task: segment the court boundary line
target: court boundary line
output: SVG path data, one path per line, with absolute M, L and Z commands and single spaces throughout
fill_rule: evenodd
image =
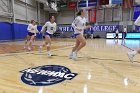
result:
M 39 53 L 37 54 L 45 53 L 47 51 L 45 50 L 44 50 L 40 53 L 38 52 L 40 51 L 32 51 L 26 52 L 14 53 L 10 53 L 0 54 L 0 57 L 7 56 L 20 55 L 30 54 Z M 53 52 L 53 51 L 57 51 L 66 49 L 74 47 L 73 46 L 72 44 L 71 46 L 60 48 L 50 50 Z
M 114 74 L 122 79 L 127 78 L 125 76 L 111 68 L 105 65 L 103 61 L 103 63 L 99 62 L 94 62 L 93 60 L 89 59 L 89 61 L 94 63 L 98 65 L 103 67 L 105 69 L 109 71 L 110 73 L 114 73 Z M 130 84 L 134 85 L 135 87 L 138 83 L 133 80 L 128 78 L 128 79 L 130 82 Z M 91 58 L 93 57 L 89 56 L 88 56 L 84 53 L 81 54 L 86 56 L 84 57 Z
M 12 53 L 0 54 L 0 57 L 7 56 L 20 55 L 30 54 L 37 55 L 45 55 L 47 54 L 42 54 L 46 52 L 46 50 L 43 50 L 40 54 L 39 51 L 32 51 L 28 52 L 16 53 Z M 102 59 L 97 57 L 97 58 L 92 57 L 88 57 L 88 59 L 92 59 L 105 60 L 119 61 L 125 61 L 126 63 L 126 60 L 112 59 L 106 58 L 102 58 Z M 68 49 L 73 47 L 75 45 L 71 45 L 71 46 L 61 48 L 53 49 L 52 52 L 54 51 L 58 51 Z M 69 57 L 67 56 L 58 56 L 61 57 Z M 135 61 L 133 62 L 140 63 L 139 61 Z M 77 57 L 80 58 L 86 58 L 84 57 Z M 56 54 L 56 56 L 57 56 L 57 55 Z M 128 61 L 127 60 L 127 62 L 128 62 Z
M 121 77 L 119 78 L 124 79 L 124 75 L 122 75 L 118 72 L 114 70 L 113 69 L 106 66 L 105 65 L 104 63 L 96 62 L 95 63 L 92 59 L 104 60 L 108 60 L 119 61 L 124 61 L 122 60 L 107 59 L 104 59 L 94 58 L 90 56 L 86 56 L 88 55 L 82 53 L 82 55 L 87 55 L 84 57 L 78 57 L 81 58 L 87 58 L 89 61 L 101 66 L 105 69 L 108 70 L 108 71 L 113 73 L 117 75 L 115 76 Z M 38 51 L 33 51 L 31 52 L 26 52 L 22 53 L 24 52 L 20 53 L 11 53 L 5 54 L 2 56 L 15 56 L 17 59 L 17 55 L 18 56 L 19 59 L 19 57 L 22 58 L 24 63 L 28 63 L 27 62 L 23 60 L 25 59 L 19 56 L 18 55 L 19 54 L 20 55 L 24 55 L 28 53 L 31 54 L 35 55 L 33 54 L 37 52 L 38 54 Z M 68 49 L 74 46 L 70 46 L 68 47 L 55 49 L 51 51 L 56 51 Z M 127 80 L 131 81 L 129 82 L 135 86 L 138 84 L 133 80 L 129 79 Z M 29 64 L 30 63 L 26 64 L 32 67 L 33 66 L 35 66 L 35 65 L 31 63 Z M 57 56 L 60 57 L 69 57 L 67 56 Z M 0 57 L 2 57 L 1 54 Z

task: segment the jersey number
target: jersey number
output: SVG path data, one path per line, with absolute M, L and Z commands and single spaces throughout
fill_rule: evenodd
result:
M 51 26 L 51 30 L 54 30 L 53 26 L 52 28 Z

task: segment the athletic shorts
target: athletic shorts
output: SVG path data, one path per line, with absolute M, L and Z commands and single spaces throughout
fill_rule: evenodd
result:
M 31 36 L 35 35 L 35 33 L 29 32 L 28 31 L 28 35 Z
M 74 34 L 75 39 L 79 34 L 80 36 L 80 33 L 79 33 L 78 33 Z
M 45 39 L 45 36 L 43 34 L 43 39 Z
M 50 34 L 47 32 L 45 32 L 44 35 L 47 36 L 52 37 L 52 34 Z

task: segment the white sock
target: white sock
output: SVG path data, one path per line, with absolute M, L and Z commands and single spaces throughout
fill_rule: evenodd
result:
M 50 50 L 49 52 L 48 50 L 48 54 L 51 54 Z
M 76 54 L 77 56 L 77 52 L 75 51 L 73 52 L 74 56 Z
M 42 49 L 42 46 L 40 44 L 39 48 Z
M 71 53 L 74 54 L 76 54 L 76 52 Z
M 77 51 L 75 51 L 73 52 L 77 54 Z
M 70 55 L 73 55 L 73 52 L 71 52 Z
M 132 51 L 131 53 L 134 55 L 138 54 L 137 53 L 137 51 Z

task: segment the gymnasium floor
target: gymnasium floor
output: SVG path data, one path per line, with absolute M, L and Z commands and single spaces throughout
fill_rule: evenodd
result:
M 126 53 L 131 50 L 127 48 L 121 45 L 121 44 L 125 44 L 126 46 L 131 48 L 134 49 L 138 48 L 140 45 L 140 41 L 138 40 L 125 40 L 125 42 L 120 40 L 111 40 L 99 39 L 87 40 L 87 44 L 85 48 L 84 48 L 79 52 L 78 57 L 79 57 L 77 61 L 74 61 L 68 58 L 69 53 L 71 52 L 72 46 L 73 44 L 74 46 L 74 40 L 64 39 L 60 39 L 58 40 L 53 40 L 52 49 L 53 47 L 53 52 L 52 52 L 54 56 L 51 58 L 47 58 L 46 51 L 44 50 L 40 53 L 37 48 L 40 44 L 40 41 L 35 42 L 35 46 L 34 51 L 29 52 L 24 50 L 23 47 L 23 43 L 22 41 L 16 42 L 5 42 L 0 44 L 3 45 L 8 45 L 6 46 L 0 47 L 0 93 L 140 93 L 140 55 L 137 55 L 134 60 L 135 62 L 133 63 L 129 62 Z M 71 80 L 67 80 L 61 83 L 49 86 L 45 86 L 41 87 L 31 86 L 26 84 L 21 81 L 21 74 L 19 71 L 32 67 L 36 67 L 44 65 L 59 65 L 64 66 L 68 68 L 74 73 L 78 73 L 78 74 L 75 78 Z

